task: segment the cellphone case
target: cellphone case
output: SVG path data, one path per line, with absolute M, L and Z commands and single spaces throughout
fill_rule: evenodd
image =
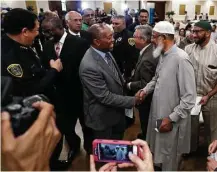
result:
M 117 140 L 109 140 L 99 139 L 95 139 L 92 144 L 93 148 L 93 151 L 94 161 L 103 162 L 117 162 L 121 163 L 126 162 L 130 163 L 129 161 L 125 161 L 109 160 L 102 160 L 98 159 L 98 151 L 97 146 L 99 143 L 106 144 L 117 144 L 132 145 L 131 141 Z M 141 158 L 141 154 L 139 146 L 137 146 L 137 156 Z

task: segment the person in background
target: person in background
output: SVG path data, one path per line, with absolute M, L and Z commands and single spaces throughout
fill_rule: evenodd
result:
M 126 28 L 128 28 L 133 22 L 133 16 L 131 14 L 133 13 L 129 13 L 133 11 L 129 10 L 129 7 L 126 11 L 125 9 L 125 14 Z
M 217 122 L 217 83 L 217 46 L 210 37 L 212 28 L 209 22 L 205 21 L 200 21 L 195 24 L 193 30 L 194 43 L 185 47 L 185 51 L 187 52 L 194 67 L 196 84 L 197 96 L 201 97 L 200 103 L 202 106 L 201 108 L 203 116 L 206 141 L 208 144 L 217 139 L 217 125 L 216 120 Z M 199 115 L 195 116 L 191 116 L 191 133 L 191 152 L 196 151 L 198 147 L 199 131 Z
M 79 37 L 86 40 L 90 46 L 90 43 L 91 45 L 92 40 L 91 36 L 87 31 L 81 30 L 82 26 L 82 18 L 81 14 L 75 11 L 71 11 L 67 13 L 65 17 L 66 23 L 68 28 L 67 32 L 72 35 L 75 36 Z
M 182 29 L 179 29 L 178 36 L 176 33 L 175 36 L 175 41 L 177 46 L 179 47 L 181 41 L 183 41 L 186 35 L 185 29 L 184 28 L 180 28 Z
M 175 27 L 175 32 L 179 32 L 180 28 L 180 22 L 176 22 Z
M 193 43 L 194 42 L 193 33 L 189 31 L 188 32 L 187 30 L 186 35 L 184 39 L 180 41 L 180 43 L 178 47 L 184 50 L 186 46 Z
M 120 71 L 110 51 L 112 50 L 113 46 L 113 34 L 109 27 L 105 23 L 92 25 L 88 31 L 92 34 L 93 40 L 91 47 L 88 49 L 81 62 L 79 72 L 80 79 L 82 83 L 83 89 L 84 105 L 85 123 L 93 133 L 89 135 L 89 150 L 88 154 L 92 153 L 92 141 L 95 139 L 114 139 L 118 140 L 122 139 L 125 129 L 125 109 L 132 109 L 135 105 L 140 103 L 139 98 L 134 96 L 125 96 L 124 89 L 124 80 Z
M 197 18 L 197 12 L 195 12 L 195 16 L 194 20 L 197 20 L 198 16 Z
M 113 55 L 115 59 L 122 74 L 124 74 L 124 79 L 128 81 L 131 76 L 131 73 L 135 67 L 136 62 L 138 58 L 138 51 L 134 48 L 136 47 L 132 46 L 128 43 L 128 39 L 133 37 L 133 34 L 129 31 L 126 29 L 126 25 L 125 18 L 124 16 L 119 15 L 112 18 L 112 26 L 114 30 L 114 46 L 112 52 Z
M 141 9 L 138 14 L 138 21 L 136 21 L 128 27 L 128 30 L 132 32 L 133 34 L 135 30 L 135 28 L 138 24 L 139 25 L 144 25 L 148 24 L 149 16 L 149 12 L 145 9 Z
M 190 20 L 188 15 L 186 10 L 185 13 L 184 23 L 187 24 L 189 21 Z
M 211 38 L 217 45 L 217 34 L 216 25 L 213 25 L 212 27 Z
M 55 104 L 57 115 L 57 123 L 59 128 L 61 132 L 65 137 L 70 149 L 68 162 L 71 162 L 72 160 L 80 150 L 80 143 L 81 141 L 79 137 L 75 132 L 75 127 L 78 117 L 83 114 L 83 107 L 82 90 L 80 81 L 78 73 L 80 62 L 83 56 L 88 48 L 88 45 L 86 41 L 77 37 L 71 35 L 66 32 L 63 27 L 61 19 L 55 17 L 46 19 L 42 23 L 42 28 L 45 35 L 51 39 L 45 43 L 43 55 L 41 59 L 45 67 L 49 70 L 49 61 L 58 59 L 62 61 L 63 66 L 64 70 L 60 72 L 56 80 L 55 84 L 57 100 L 57 104 Z
M 94 11 L 90 8 L 86 8 L 88 9 L 84 9 L 82 13 L 83 15 L 82 14 L 83 20 L 82 26 L 81 30 L 87 31 L 89 27 L 95 23 L 95 15 Z
M 207 12 L 205 18 L 207 20 L 209 20 L 209 17 Z
M 181 159 L 181 155 L 190 151 L 190 137 L 191 123 L 190 113 L 195 104 L 196 96 L 196 90 L 194 70 L 192 65 L 186 52 L 178 48 L 174 43 L 174 37 L 175 31 L 173 25 L 166 21 L 162 21 L 157 23 L 153 29 L 153 41 L 156 42 L 157 46 L 153 53 L 154 57 L 160 56 L 159 62 L 156 71 L 155 75 L 149 83 L 141 90 L 137 92 L 136 96 L 139 96 L 142 100 L 149 94 L 153 92 L 153 96 L 149 118 L 147 134 L 147 141 L 154 156 L 154 164 L 161 166 L 163 171 L 169 171 L 178 170 Z M 160 122 L 160 126 L 156 126 L 156 122 Z M 159 132 L 156 132 L 155 128 L 158 128 Z
M 15 137 L 12 128 L 10 119 L 10 115 L 6 112 L 1 112 L 1 150 L 2 166 L 4 170 L 15 171 L 48 171 L 50 170 L 49 166 L 49 162 L 51 155 L 60 139 L 61 135 L 55 124 L 55 115 L 53 106 L 45 102 L 37 102 L 33 104 L 33 107 L 39 110 L 39 114 L 38 117 L 31 127 L 23 134 L 18 137 Z
M 131 91 L 133 95 L 146 86 L 146 84 L 150 82 L 154 75 L 158 62 L 158 58 L 154 58 L 153 55 L 154 45 L 151 43 L 152 29 L 150 26 L 144 26 L 140 25 L 136 27 L 136 30 L 134 34 L 135 47 L 140 50 L 140 54 L 134 71 L 132 74 L 131 79 L 127 84 L 127 88 Z M 137 106 L 137 108 L 139 111 L 140 124 L 142 133 L 140 133 L 137 137 L 141 139 L 145 140 L 146 138 L 147 129 L 149 116 L 151 103 L 152 99 L 152 94 L 150 94 L 144 101 L 143 103 Z

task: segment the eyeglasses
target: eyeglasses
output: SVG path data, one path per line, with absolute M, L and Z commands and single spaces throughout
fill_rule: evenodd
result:
M 200 30 L 192 30 L 192 33 L 198 34 L 199 32 L 206 31 L 202 29 Z

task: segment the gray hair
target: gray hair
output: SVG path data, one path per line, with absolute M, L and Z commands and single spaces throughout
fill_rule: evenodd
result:
M 146 25 L 139 25 L 137 26 L 136 26 L 135 30 L 139 30 L 141 34 L 141 37 L 147 41 L 147 42 L 151 42 L 152 32 L 152 28 L 150 26 Z
M 94 10 L 90 8 L 87 8 L 82 11 L 82 15 L 84 15 L 89 11 L 93 11 L 94 13 Z
M 79 15 L 81 14 L 75 11 L 69 11 L 65 16 L 65 20 L 68 21 L 71 19 L 70 17 L 70 13 L 71 14 L 75 13 Z
M 118 16 L 113 16 L 112 19 L 119 19 L 123 21 L 125 24 L 125 17 L 122 15 L 116 15 Z

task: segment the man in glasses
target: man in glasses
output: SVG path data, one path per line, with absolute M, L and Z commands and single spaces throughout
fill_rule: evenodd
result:
M 95 15 L 94 11 L 90 8 L 85 9 L 83 10 L 83 14 L 82 18 L 83 16 L 82 30 L 83 30 L 87 31 L 89 27 L 95 23 Z
M 208 144 L 217 139 L 217 93 L 217 44 L 210 38 L 211 34 L 212 27 L 208 22 L 204 21 L 200 21 L 195 24 L 193 30 L 194 43 L 186 47 L 185 50 L 188 54 L 191 60 L 194 67 L 196 80 L 196 87 L 198 96 L 202 97 L 200 103 L 202 106 L 202 112 L 205 125 L 205 135 L 207 139 Z M 192 152 L 197 150 L 198 142 L 199 115 L 197 116 L 192 116 L 192 136 L 191 143 L 192 141 L 191 150 Z

